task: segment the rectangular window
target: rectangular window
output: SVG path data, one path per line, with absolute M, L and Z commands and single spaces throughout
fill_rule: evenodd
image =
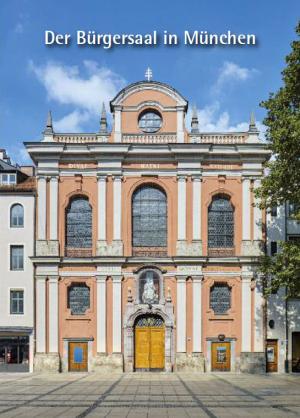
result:
M 271 256 L 274 256 L 277 252 L 277 243 L 276 241 L 272 241 L 271 244 Z
M 11 246 L 10 249 L 10 269 L 13 270 L 23 270 L 24 268 L 24 247 L 22 246 Z
M 288 240 L 296 243 L 300 243 L 300 235 L 297 236 L 297 235 L 293 236 L 289 236 L 288 239 Z
M 271 216 L 273 217 L 277 217 L 277 204 L 275 207 L 274 205 L 271 209 Z
M 0 178 L 1 178 L 1 184 L 5 185 L 16 184 L 16 174 L 2 174 Z
M 1 178 L 1 182 L 3 185 L 7 185 L 8 183 L 8 175 L 6 174 L 2 174 Z
M 295 215 L 299 212 L 300 208 L 300 205 L 299 204 L 291 203 L 291 201 L 288 205 L 288 216 L 291 217 Z
M 24 314 L 24 291 L 22 290 L 11 290 L 10 293 L 10 314 Z

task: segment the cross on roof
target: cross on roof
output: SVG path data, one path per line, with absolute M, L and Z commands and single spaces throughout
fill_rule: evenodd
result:
M 148 82 L 151 81 L 153 75 L 152 71 L 150 67 L 148 67 L 145 73 L 145 77 Z

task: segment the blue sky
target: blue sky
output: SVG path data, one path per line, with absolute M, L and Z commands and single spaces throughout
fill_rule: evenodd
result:
M 0 77 L 1 81 L 0 110 L 0 146 L 7 149 L 15 161 L 22 163 L 28 162 L 22 146 L 23 141 L 40 140 L 48 109 L 52 110 L 56 131 L 77 131 L 96 132 L 99 126 L 99 114 L 102 101 L 108 102 L 120 88 L 127 84 L 144 79 L 145 68 L 151 66 L 155 79 L 170 84 L 179 90 L 189 101 L 190 105 L 196 105 L 199 113 L 200 127 L 203 131 L 245 129 L 252 109 L 259 123 L 264 118 L 264 110 L 259 108 L 259 102 L 267 98 L 269 93 L 278 89 L 281 83 L 281 71 L 284 66 L 284 58 L 290 50 L 290 43 L 295 37 L 294 29 L 299 17 L 300 6 L 298 0 L 272 1 L 251 0 L 247 2 L 216 0 L 129 1 L 77 0 L 64 1 L 52 0 L 2 0 L 0 5 L 1 33 Z M 237 33 L 255 33 L 260 41 L 256 47 L 187 47 L 183 45 L 169 48 L 161 46 L 150 48 L 116 47 L 110 51 L 95 47 L 79 47 L 74 44 L 68 47 L 48 47 L 44 45 L 44 30 L 53 30 L 57 32 L 75 34 L 77 30 L 94 30 L 100 33 L 145 33 L 155 30 L 167 30 L 181 35 L 185 30 L 207 30 L 214 33 L 221 33 L 230 30 Z

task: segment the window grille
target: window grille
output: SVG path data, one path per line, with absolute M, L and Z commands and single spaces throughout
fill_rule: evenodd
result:
M 216 197 L 212 202 L 209 207 L 208 212 L 208 248 L 232 248 L 234 245 L 234 221 L 233 208 L 230 202 L 227 198 L 223 197 Z
M 147 185 L 149 186 L 142 186 L 134 193 L 132 203 L 132 225 L 133 247 L 167 247 L 167 199 L 165 193 L 156 187 Z
M 67 248 L 81 249 L 88 248 L 92 248 L 92 209 L 89 203 L 87 198 L 83 197 L 77 197 L 72 200 L 67 210 L 66 215 L 66 244 Z
M 158 316 L 152 315 L 145 315 L 138 317 L 138 318 L 136 322 L 136 327 L 162 327 L 164 326 L 164 322 L 162 318 Z
M 228 283 L 215 283 L 212 287 L 210 291 L 210 307 L 214 312 L 216 314 L 225 314 L 231 306 L 231 288 L 226 284 Z

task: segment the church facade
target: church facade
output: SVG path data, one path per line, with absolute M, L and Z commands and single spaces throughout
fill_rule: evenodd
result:
M 184 126 L 189 102 L 177 91 L 167 84 L 153 81 L 143 81 L 128 85 L 109 103 L 113 121 L 112 130 L 108 132 L 106 110 L 102 111 L 99 131 L 92 134 L 54 133 L 50 113 L 42 141 L 24 143 L 36 166 L 37 186 L 36 245 L 33 260 L 35 271 L 36 340 L 34 370 L 72 371 L 153 370 L 236 371 L 265 372 L 265 351 L 264 306 L 257 266 L 265 242 L 264 213 L 257 207 L 253 189 L 259 185 L 263 173 L 262 164 L 270 156 L 259 137 L 253 116 L 247 132 L 203 133 L 198 125 L 197 115 L 193 113 L 190 131 Z

